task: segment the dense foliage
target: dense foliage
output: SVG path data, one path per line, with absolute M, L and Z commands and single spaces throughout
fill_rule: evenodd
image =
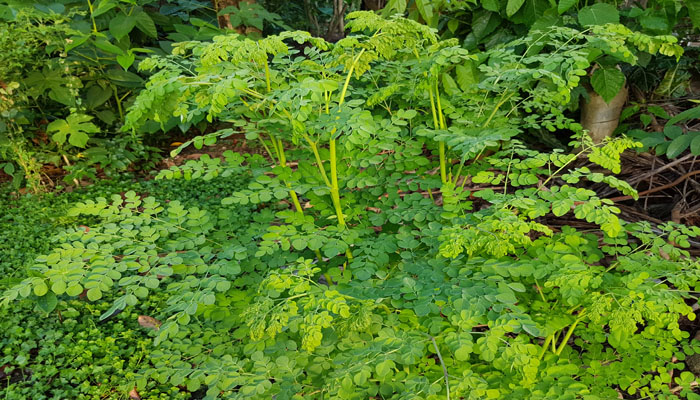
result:
M 700 228 L 673 223 L 626 222 L 616 201 L 600 196 L 601 187 L 637 199 L 636 189 L 619 177 L 622 153 L 653 147 L 672 158 L 696 146 L 695 136 L 680 125 L 697 117 L 697 107 L 672 116 L 651 106 L 632 105 L 622 120 L 650 114 L 667 121 L 662 139 L 642 130 L 594 141 L 573 114 L 582 97 L 598 95 L 608 103 L 625 87 L 625 71 L 644 66 L 651 57 L 677 63 L 685 51 L 670 31 L 693 7 L 678 7 L 666 31 L 654 13 L 637 17 L 642 25 L 620 24 L 620 13 L 607 3 L 559 5 L 548 24 L 527 16 L 487 46 L 454 38 L 460 27 L 437 31 L 424 2 L 390 1 L 385 15 L 364 11 L 347 14 L 348 36 L 333 42 L 292 29 L 263 37 L 226 34 L 188 14 L 171 14 L 201 28 L 195 36 L 174 38 L 159 51 L 131 46 L 146 35 L 155 4 L 101 1 L 84 16 L 90 34 L 75 33 L 75 50 L 104 50 L 113 60 L 93 67 L 148 77 L 137 93 L 117 88 L 98 106 L 119 111 L 118 134 L 141 145 L 148 132 L 199 129 L 171 154 L 175 156 L 191 145 L 200 151 L 236 136 L 259 145 L 260 155 L 226 149 L 219 158 L 204 154 L 158 172 L 156 180 L 138 183 L 126 178 L 53 197 L 4 198 L 1 295 L 2 387 L 11 398 L 158 398 L 523 399 L 700 398 L 695 389 L 700 342 L 695 338 L 700 264 L 688 249 L 698 245 Z M 46 126 L 58 146 L 84 147 L 102 129 L 81 105 Z M 533 2 L 509 0 L 506 5 L 487 2 L 460 9 L 516 17 Z M 64 22 L 61 8 L 38 22 L 52 32 Z M 103 14 L 123 22 L 101 28 L 94 21 Z M 242 7 L 230 17 L 248 27 L 256 21 L 245 18 Z M 549 139 L 567 146 L 533 145 L 532 137 Z M 194 28 L 174 23 L 179 34 Z M 392 7 L 413 16 L 390 15 Z

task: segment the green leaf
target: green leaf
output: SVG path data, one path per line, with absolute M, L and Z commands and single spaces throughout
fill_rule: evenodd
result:
M 497 0 L 482 0 L 481 5 L 484 9 L 494 12 L 498 12 L 500 7 L 500 2 Z
M 79 284 L 75 284 L 68 286 L 66 290 L 66 294 L 70 296 L 76 296 L 80 295 L 83 291 L 83 287 Z
M 597 3 L 590 6 L 584 7 L 579 11 L 578 18 L 579 22 L 582 26 L 603 25 L 610 23 L 620 23 L 620 18 L 619 13 L 615 6 L 605 3 Z
M 98 288 L 92 288 L 87 291 L 87 296 L 88 300 L 93 301 L 99 300 L 102 296 L 102 291 Z
M 135 60 L 135 56 L 133 52 L 131 51 L 121 55 L 117 55 L 116 59 L 120 66 L 126 70 L 133 64 Z
M 664 135 L 670 139 L 675 139 L 682 135 L 683 134 L 683 130 L 680 126 L 667 124 L 664 128 Z
M 506 7 L 506 15 L 509 17 L 513 16 L 517 11 L 519 11 L 523 4 L 524 4 L 525 0 L 508 0 Z
M 652 15 L 640 17 L 639 21 L 643 28 L 650 31 L 654 31 L 657 33 L 664 33 L 669 31 L 670 29 L 668 21 L 664 18 Z
M 377 364 L 376 368 L 376 372 L 378 377 L 383 380 L 391 374 L 392 374 L 392 370 L 395 366 L 395 363 L 391 360 L 387 359 Z
M 99 0 L 93 4 L 93 10 L 92 17 L 96 18 L 105 13 L 116 7 L 116 3 L 112 0 Z
M 95 42 L 95 46 L 100 49 L 106 52 L 111 54 L 118 55 L 124 54 L 124 51 L 120 48 L 116 46 L 108 41 L 104 39 L 100 39 Z
M 447 94 L 452 95 L 459 93 L 460 89 L 457 84 L 454 80 L 448 73 L 444 73 L 443 75 L 442 73 L 442 84 Z
M 698 106 L 693 108 L 686 110 L 678 114 L 669 120 L 667 124 L 673 125 L 683 121 L 687 121 L 695 119 L 700 119 L 700 106 Z
M 91 110 L 96 108 L 105 103 L 113 94 L 112 90 L 108 88 L 103 88 L 98 85 L 92 85 L 88 90 L 86 95 L 85 104 L 87 108 Z
M 110 20 L 109 25 L 109 30 L 112 35 L 118 40 L 119 40 L 130 33 L 136 25 L 136 20 L 134 17 L 119 13 L 116 17 L 115 17 Z
M 513 292 L 509 290 L 510 291 L 504 291 L 495 296 L 497 300 L 503 303 L 508 304 L 515 304 L 517 301 L 517 299 Z
M 292 240 L 292 246 L 293 246 L 295 250 L 304 250 L 307 246 L 307 242 L 305 238 L 296 238 Z
M 144 33 L 153 38 L 156 38 L 158 34 L 155 24 L 150 16 L 146 12 L 142 11 L 132 16 L 135 20 L 136 27 Z
M 512 282 L 507 284 L 508 287 L 517 292 L 521 292 L 521 293 L 526 291 L 526 287 L 521 283 L 517 282 Z
M 455 352 L 455 358 L 459 361 L 464 361 L 468 360 L 471 353 L 472 353 L 473 347 L 471 343 L 467 344 L 465 344 L 460 346 Z
M 53 292 L 49 292 L 42 296 L 37 299 L 37 306 L 43 311 L 47 313 L 52 312 L 56 308 L 57 304 L 57 297 Z
M 458 84 L 463 91 L 469 90 L 471 86 L 477 83 L 477 79 L 476 72 L 474 66 L 474 62 L 470 60 L 461 65 L 457 65 L 455 68 L 455 71 Z
M 66 140 L 73 146 L 84 148 L 89 138 L 89 133 L 95 133 L 99 132 L 99 127 L 90 122 L 93 117 L 83 114 L 71 114 L 68 118 L 54 121 L 47 126 L 47 132 L 53 133 L 52 138 L 54 141 L 61 145 L 65 144 Z
M 608 103 L 618 94 L 625 84 L 625 77 L 623 73 L 616 68 L 598 68 L 593 74 L 591 78 L 591 83 L 595 92 L 601 96 L 606 103 Z
M 557 200 L 552 203 L 552 212 L 555 216 L 559 217 L 564 215 L 571 211 L 571 207 L 574 205 L 574 201 L 571 199 L 565 199 L 561 200 Z
M 34 294 L 39 297 L 43 296 L 48 293 L 49 289 L 46 283 L 42 281 L 37 284 L 34 285 L 33 290 Z
M 557 9 L 558 14 L 562 14 L 578 3 L 578 0 L 560 0 L 558 4 Z
M 694 28 L 696 29 L 700 29 L 700 1 L 696 0 L 687 0 L 684 2 L 686 6 L 688 11 L 688 15 L 690 18 Z
M 110 69 L 106 72 L 107 77 L 114 83 L 120 86 L 132 88 L 139 87 L 143 84 L 143 80 L 140 76 L 130 72 L 119 69 L 114 68 Z
M 672 141 L 668 146 L 666 153 L 667 158 L 675 158 L 687 149 L 690 144 L 692 139 L 690 135 L 686 134 L 679 136 Z
M 700 155 L 700 132 L 692 132 L 696 134 L 691 136 L 693 137 L 690 147 L 690 150 L 693 155 Z

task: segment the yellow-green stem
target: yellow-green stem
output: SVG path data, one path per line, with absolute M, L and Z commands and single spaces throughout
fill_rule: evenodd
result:
M 123 108 L 121 102 L 121 100 L 118 94 L 116 86 L 112 86 L 115 100 L 116 102 L 120 118 L 120 120 L 124 120 Z
M 272 152 L 269 147 L 265 141 L 262 136 L 258 136 L 259 140 L 260 140 L 262 145 L 266 151 L 266 152 L 270 158 L 270 159 L 274 160 L 275 159 Z
M 510 99 L 514 94 L 515 93 L 511 93 L 500 101 L 496 106 L 485 123 L 484 123 L 483 127 L 485 127 L 489 124 L 496 114 L 496 113 L 504 103 Z
M 93 15 L 93 5 L 91 1 L 89 0 L 87 0 L 88 5 L 92 23 L 93 27 L 93 32 L 96 33 L 98 32 L 98 28 L 97 30 L 95 19 Z
M 274 151 L 274 153 L 276 160 L 274 158 L 273 161 L 278 161 L 280 158 L 280 154 L 279 149 L 277 143 L 277 138 L 273 135 L 270 133 L 269 135 L 271 144 Z
M 303 214 L 303 209 L 300 203 L 297 195 L 295 191 L 291 187 L 288 181 L 284 180 L 285 185 L 289 189 L 289 193 L 295 207 L 298 213 Z M 286 167 L 286 157 L 284 151 L 284 147 L 281 139 L 277 139 L 277 146 L 279 150 L 280 164 L 282 167 Z
M 439 150 L 439 157 L 440 171 L 441 181 L 443 184 L 447 182 L 446 166 L 445 153 L 445 147 L 444 142 L 438 142 Z M 435 104 L 435 100 L 432 85 L 429 89 L 429 93 L 431 108 L 432 115 L 433 117 L 434 127 L 436 130 L 440 129 L 440 125 L 437 113 Z
M 364 53 L 365 49 L 362 49 L 358 55 L 355 58 L 348 71 L 344 85 L 339 98 L 339 108 L 343 103 L 346 95 L 350 80 L 354 71 L 355 67 L 363 53 Z
M 331 175 L 331 185 L 330 189 L 331 193 L 331 197 L 333 202 L 338 220 L 338 225 L 343 228 L 346 226 L 340 202 L 338 179 L 337 178 L 337 170 L 336 147 L 336 140 L 332 137 L 329 142 L 330 159 Z M 331 134 L 333 135 L 333 131 Z
M 577 325 L 580 321 L 581 319 L 579 318 L 572 324 L 567 332 L 555 354 L 560 355 L 564 349 L 568 341 L 572 335 Z
M 270 70 L 267 62 L 265 62 L 265 75 L 267 90 L 268 94 L 271 90 L 270 71 Z
M 304 137 L 311 148 L 317 163 L 318 168 L 324 181 L 329 188 L 332 186 L 329 180 L 324 167 L 319 153 L 317 144 L 313 141 L 311 139 L 308 135 L 304 135 Z
M 545 341 L 542 346 L 542 349 L 538 358 L 538 360 L 541 360 L 544 356 L 546 352 L 549 345 L 553 338 L 552 335 L 549 335 L 545 340 Z

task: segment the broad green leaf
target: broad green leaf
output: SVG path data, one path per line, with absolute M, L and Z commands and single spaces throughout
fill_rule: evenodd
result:
M 116 84 L 120 86 L 132 88 L 139 87 L 143 84 L 143 79 L 138 75 L 130 72 L 115 68 L 111 68 L 106 73 L 107 77 L 111 80 Z
M 85 104 L 87 108 L 91 110 L 96 108 L 103 104 L 113 95 L 113 91 L 108 88 L 103 88 L 97 84 L 90 87 L 87 92 Z
M 690 18 L 694 28 L 696 29 L 700 29 L 700 0 L 686 0 L 684 2 L 686 6 L 688 11 L 688 15 Z
M 672 141 L 668 146 L 666 153 L 667 158 L 675 158 L 687 149 L 691 142 L 692 138 L 690 135 L 684 134 L 679 136 Z
M 452 95 L 459 93 L 460 89 L 455 81 L 449 74 L 450 73 L 443 73 L 442 76 L 442 84 L 447 94 Z
M 578 16 L 579 23 L 583 26 L 600 25 L 604 25 L 610 23 L 620 23 L 620 18 L 619 13 L 615 6 L 607 3 L 598 3 L 585 7 L 580 10 Z
M 112 0 L 97 0 L 93 5 L 93 10 L 92 17 L 96 18 L 105 13 L 117 6 L 116 1 Z
M 458 83 L 461 89 L 464 91 L 468 90 L 471 86 L 477 83 L 477 77 L 476 72 L 474 67 L 475 61 L 468 60 L 462 65 L 458 65 L 455 67 L 455 71 Z
M 671 125 L 676 124 L 679 122 L 692 120 L 695 119 L 700 119 L 700 106 L 699 106 L 686 110 L 678 114 L 669 120 L 667 123 Z
M 156 38 L 158 33 L 157 34 L 157 29 L 154 22 L 148 14 L 143 11 L 141 11 L 132 16 L 135 20 L 136 27 L 144 33 L 151 37 Z
M 664 18 L 652 15 L 640 17 L 639 21 L 643 28 L 650 31 L 654 31 L 657 33 L 664 33 L 669 31 L 670 29 L 668 21 Z
M 405 12 L 407 5 L 407 0 L 389 0 L 385 6 L 382 10 L 382 14 L 385 18 L 395 14 L 402 14 Z
M 111 54 L 118 55 L 124 54 L 124 51 L 120 48 L 116 46 L 108 41 L 104 39 L 100 39 L 95 42 L 95 46 L 100 49 L 106 52 Z
M 67 52 L 85 43 L 90 37 L 90 35 L 83 35 L 81 36 L 74 36 L 69 39 L 66 40 L 67 42 L 65 46 L 65 49 Z
M 625 77 L 623 73 L 616 68 L 598 68 L 593 74 L 591 78 L 591 84 L 596 93 L 602 97 L 606 103 L 609 103 L 619 92 L 623 87 L 625 83 Z
M 578 3 L 578 0 L 560 0 L 557 6 L 557 10 L 558 14 L 562 14 Z
M 130 51 L 124 54 L 120 55 L 119 54 L 116 58 L 120 66 L 126 70 L 133 64 L 135 60 L 135 56 L 133 52 Z
M 683 134 L 683 130 L 680 126 L 667 124 L 664 128 L 664 135 L 670 139 L 675 139 L 682 135 Z
M 120 13 L 115 17 L 110 20 L 109 25 L 109 30 L 112 35 L 118 40 L 129 34 L 132 31 L 136 24 L 136 20 L 134 17 L 130 16 Z
M 497 0 L 482 0 L 481 5 L 484 9 L 494 12 L 498 12 L 500 8 L 500 2 Z
M 506 15 L 509 17 L 513 16 L 523 5 L 525 1 L 526 0 L 508 0 L 506 7 Z
M 43 311 L 47 313 L 52 312 L 56 308 L 57 304 L 57 297 L 53 292 L 49 292 L 42 296 L 37 299 L 37 306 Z
M 66 140 L 73 146 L 84 148 L 89 138 L 88 134 L 99 132 L 99 128 L 91 122 L 92 117 L 84 114 L 72 114 L 64 120 L 58 120 L 54 121 L 47 126 L 47 132 L 52 133 L 52 139 L 56 142 L 61 145 L 65 144 Z
M 435 27 L 437 24 L 439 14 L 435 13 L 433 9 L 433 2 L 428 0 L 415 0 L 415 5 L 421 16 L 428 26 Z

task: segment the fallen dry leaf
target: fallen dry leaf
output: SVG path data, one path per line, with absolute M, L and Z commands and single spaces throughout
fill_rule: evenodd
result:
M 135 386 L 128 394 L 130 399 L 133 400 L 141 400 L 141 398 Z
M 158 330 L 162 322 L 152 317 L 143 315 L 138 316 L 138 321 L 139 325 L 145 328 Z

